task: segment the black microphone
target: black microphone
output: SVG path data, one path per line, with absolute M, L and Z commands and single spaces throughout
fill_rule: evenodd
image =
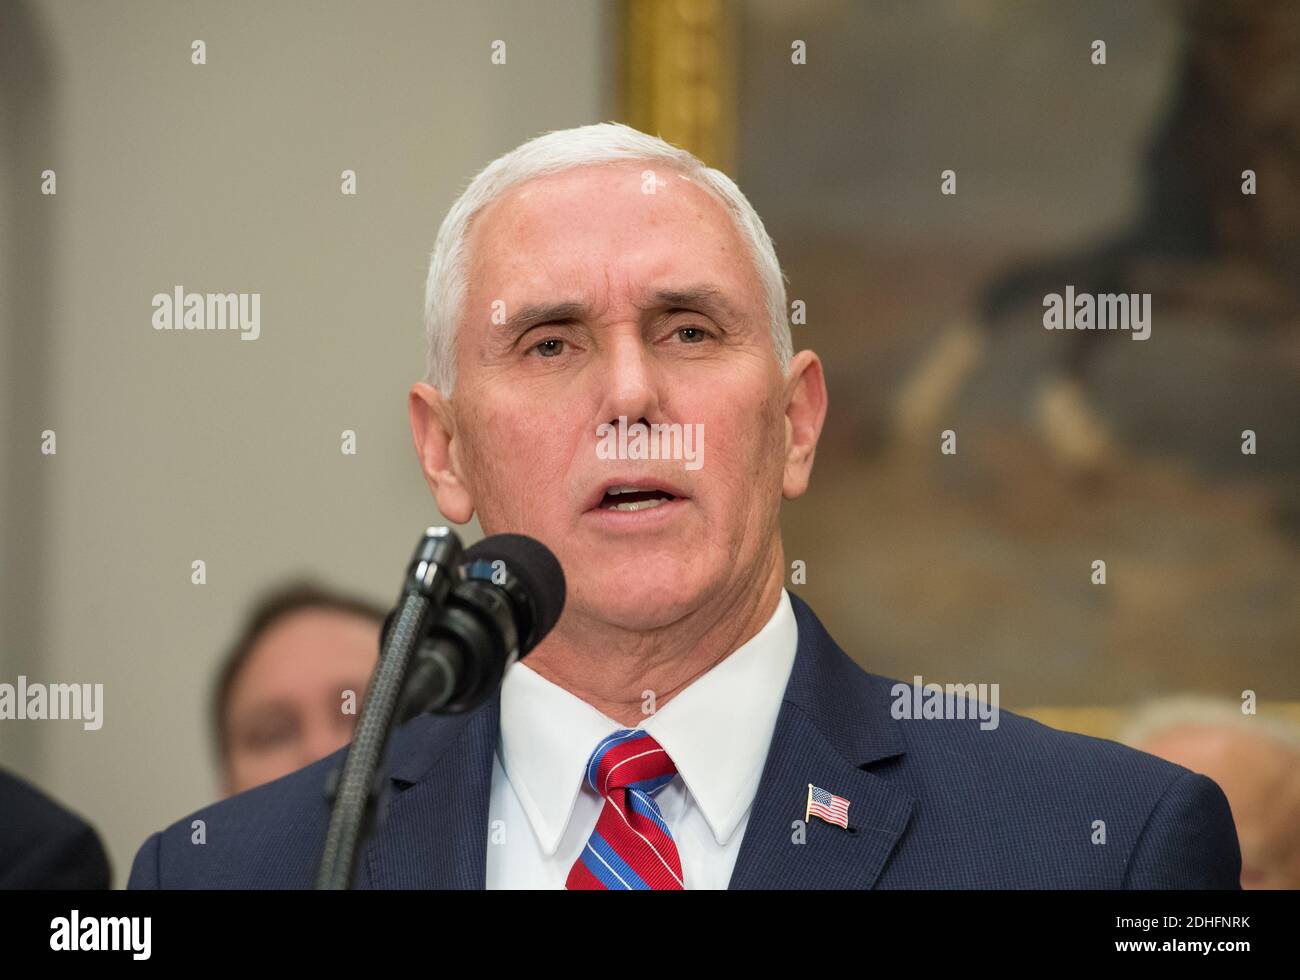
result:
M 395 723 L 400 724 L 426 712 L 454 714 L 474 709 L 498 688 L 508 667 L 534 649 L 558 621 L 565 602 L 566 588 L 563 570 L 552 552 L 537 540 L 520 534 L 499 534 L 486 538 L 468 549 L 460 560 L 455 580 L 440 609 L 425 629 L 425 638 L 412 660 Z
M 459 538 L 447 527 L 430 527 L 425 531 L 410 562 L 398 604 L 385 622 L 379 662 L 371 679 L 356 731 L 341 770 L 334 771 L 324 789 L 333 803 L 317 879 L 319 889 L 349 888 L 360 843 L 370 834 L 382 785 L 375 777 L 393 726 L 427 711 L 464 712 L 480 704 L 494 692 L 509 665 L 533 649 L 558 621 L 565 601 L 565 581 L 559 562 L 542 543 L 514 533 L 491 536 L 461 554 Z

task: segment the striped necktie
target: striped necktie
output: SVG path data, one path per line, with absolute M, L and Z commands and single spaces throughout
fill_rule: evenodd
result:
M 684 888 L 679 852 L 652 796 L 672 780 L 678 770 L 664 749 L 645 731 L 624 729 L 603 739 L 591 756 L 586 769 L 586 781 L 605 801 L 594 829 L 584 849 L 567 876 L 567 890 L 680 890 Z

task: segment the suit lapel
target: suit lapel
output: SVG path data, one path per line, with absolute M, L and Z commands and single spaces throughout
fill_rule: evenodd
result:
M 852 662 L 831 639 L 806 604 L 791 594 L 798 625 L 798 649 L 762 775 L 729 885 L 730 889 L 863 889 L 872 887 L 905 831 L 914 801 L 890 782 L 864 769 L 873 763 L 902 755 L 906 746 L 890 713 L 887 688 Z M 848 830 L 813 818 L 803 827 L 809 783 L 849 800 Z
M 406 725 L 392 745 L 388 794 L 379 814 L 379 827 L 360 865 L 357 887 L 387 889 L 483 889 L 486 885 L 487 834 L 493 760 L 498 736 L 499 694 L 473 711 L 461 716 L 423 716 Z

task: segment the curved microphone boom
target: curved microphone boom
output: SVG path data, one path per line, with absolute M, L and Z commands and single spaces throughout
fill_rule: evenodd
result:
M 530 652 L 558 621 L 565 602 L 565 578 L 556 557 L 541 543 L 523 535 L 501 534 L 484 539 L 462 554 L 459 539 L 449 528 L 431 527 L 425 532 L 410 563 L 399 602 L 384 624 L 379 662 L 372 676 L 355 734 L 340 775 L 327 789 L 334 801 L 317 881 L 317 889 L 345 889 L 350 885 L 356 855 L 374 817 L 379 791 L 375 776 L 392 728 L 424 712 L 459 713 L 474 708 L 493 694 L 511 663 Z

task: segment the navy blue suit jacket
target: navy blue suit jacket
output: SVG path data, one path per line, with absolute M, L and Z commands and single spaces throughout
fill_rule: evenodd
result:
M 730 882 L 731 889 L 792 888 L 1239 888 L 1240 852 L 1229 806 L 1217 784 L 1201 775 L 1113 742 L 1055 730 L 1003 710 L 996 729 L 981 731 L 978 720 L 900 720 L 891 716 L 893 681 L 865 672 L 835 644 L 807 605 L 792 594 L 799 644 L 763 772 Z M 357 862 L 357 888 L 484 888 L 492 764 L 498 733 L 498 697 L 465 715 L 419 717 L 394 733 L 389 752 L 390 790 L 378 831 Z M 149 837 L 134 859 L 129 888 L 312 888 L 329 815 L 322 784 L 344 755 L 343 750 L 299 771 L 211 806 Z M 814 819 L 802 831 L 809 782 L 849 800 L 849 831 Z M 194 820 L 203 820 L 206 843 L 193 843 Z M 1104 821 L 1104 843 L 1096 843 L 1095 821 Z

